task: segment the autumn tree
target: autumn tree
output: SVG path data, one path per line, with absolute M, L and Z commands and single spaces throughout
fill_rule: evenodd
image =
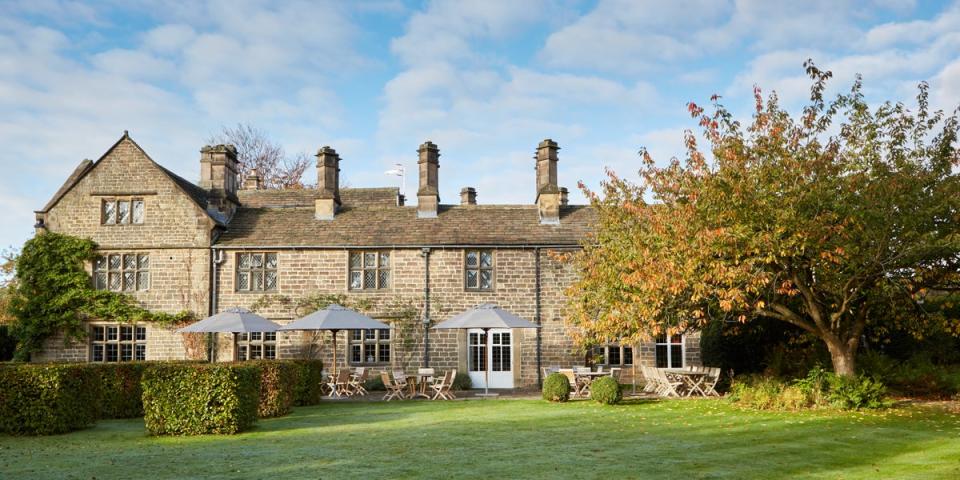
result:
M 859 76 L 850 91 L 826 102 L 823 91 L 831 74 L 808 62 L 804 65 L 812 81 L 810 102 L 795 120 L 780 104 L 775 93 L 764 98 L 758 88 L 754 89 L 755 106 L 750 125 L 743 126 L 715 95 L 710 114 L 695 104 L 688 105 L 711 148 L 703 150 L 690 130 L 685 133 L 686 157 L 658 167 L 644 149 L 638 184 L 611 173 L 598 193 L 584 189 L 598 215 L 597 232 L 572 259 L 582 275 L 570 292 L 569 317 L 572 331 L 584 342 L 614 339 L 645 342 L 655 335 L 697 329 L 712 321 L 748 322 L 762 316 L 793 324 L 826 343 L 836 374 L 853 375 L 857 351 L 866 328 L 881 333 L 897 327 L 921 334 L 934 326 L 956 334 L 956 317 L 934 300 L 955 290 L 960 253 L 960 185 L 958 181 L 957 116 L 929 110 L 926 84 L 920 84 L 916 109 L 888 102 L 873 108 L 864 99 Z
M 222 127 L 221 132 L 210 137 L 207 143 L 214 144 L 231 144 L 236 147 L 239 166 L 239 173 L 241 182 L 255 170 L 259 173 L 265 187 L 277 189 L 290 188 L 304 188 L 303 175 L 310 165 L 310 158 L 305 152 L 301 152 L 291 157 L 287 156 L 282 146 L 272 141 L 264 131 L 247 124 L 239 124 L 235 127 Z

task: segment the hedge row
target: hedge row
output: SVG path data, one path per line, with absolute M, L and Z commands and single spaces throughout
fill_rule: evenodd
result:
M 16 435 L 33 434 L 47 435 L 67 432 L 86 427 L 94 423 L 99 416 L 99 401 L 101 397 L 100 372 L 83 364 L 66 364 L 32 365 L 12 364 L 0 367 L 0 431 Z
M 142 362 L 111 364 L 0 364 L 0 432 L 15 434 L 47 434 L 62 433 L 90 426 L 97 418 L 130 418 L 144 416 L 148 432 L 154 435 L 183 435 L 209 433 L 235 433 L 249 427 L 259 417 L 273 417 L 288 414 L 292 405 L 313 405 L 320 401 L 321 361 L 282 360 L 226 364 L 215 364 L 180 362 Z
M 156 365 L 145 372 L 142 382 L 145 426 L 150 435 L 196 435 L 209 433 L 222 434 L 232 434 L 245 430 L 256 422 L 260 395 L 261 369 L 255 364 L 212 364 L 178 365 Z

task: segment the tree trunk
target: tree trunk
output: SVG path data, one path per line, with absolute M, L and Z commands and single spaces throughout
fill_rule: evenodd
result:
M 855 361 L 856 349 L 850 347 L 842 342 L 838 341 L 825 340 L 829 351 L 831 355 L 834 371 L 837 375 L 842 376 L 851 377 L 855 375 Z

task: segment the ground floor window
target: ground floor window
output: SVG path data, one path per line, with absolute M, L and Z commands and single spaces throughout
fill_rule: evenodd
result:
M 486 347 L 487 343 L 486 338 L 486 334 L 481 332 L 471 332 L 468 336 L 468 350 L 469 354 L 468 371 L 481 372 L 486 370 Z
M 664 333 L 656 338 L 656 364 L 657 368 L 682 368 L 684 365 L 684 340 L 683 336 L 678 334 L 672 335 L 668 338 Z
M 142 361 L 146 360 L 146 343 L 147 335 L 145 326 L 116 324 L 118 325 L 91 325 L 90 342 L 90 362 L 109 362 Z
M 276 332 L 251 332 L 237 334 L 236 340 L 237 361 L 267 359 L 276 359 Z
M 357 330 L 350 330 L 349 339 L 350 362 L 353 364 L 372 365 L 381 364 L 389 364 L 391 360 L 391 337 L 389 329 L 359 329 Z
M 633 364 L 633 352 L 631 346 L 623 346 L 616 344 L 610 344 L 594 347 L 594 354 L 601 365 L 605 365 L 613 367 Z

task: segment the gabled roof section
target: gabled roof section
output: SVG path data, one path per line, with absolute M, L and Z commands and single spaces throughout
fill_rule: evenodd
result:
M 219 225 L 224 225 L 224 219 L 216 217 L 207 210 L 208 200 L 207 192 L 198 186 L 167 169 L 154 161 L 146 151 L 130 137 L 126 129 L 120 139 L 116 142 L 99 158 L 94 162 L 85 159 L 75 170 L 42 210 L 37 211 L 37 213 L 46 213 L 51 209 L 81 180 L 91 171 L 97 167 L 116 147 L 126 140 L 136 147 L 143 155 L 163 173 L 210 218 Z

